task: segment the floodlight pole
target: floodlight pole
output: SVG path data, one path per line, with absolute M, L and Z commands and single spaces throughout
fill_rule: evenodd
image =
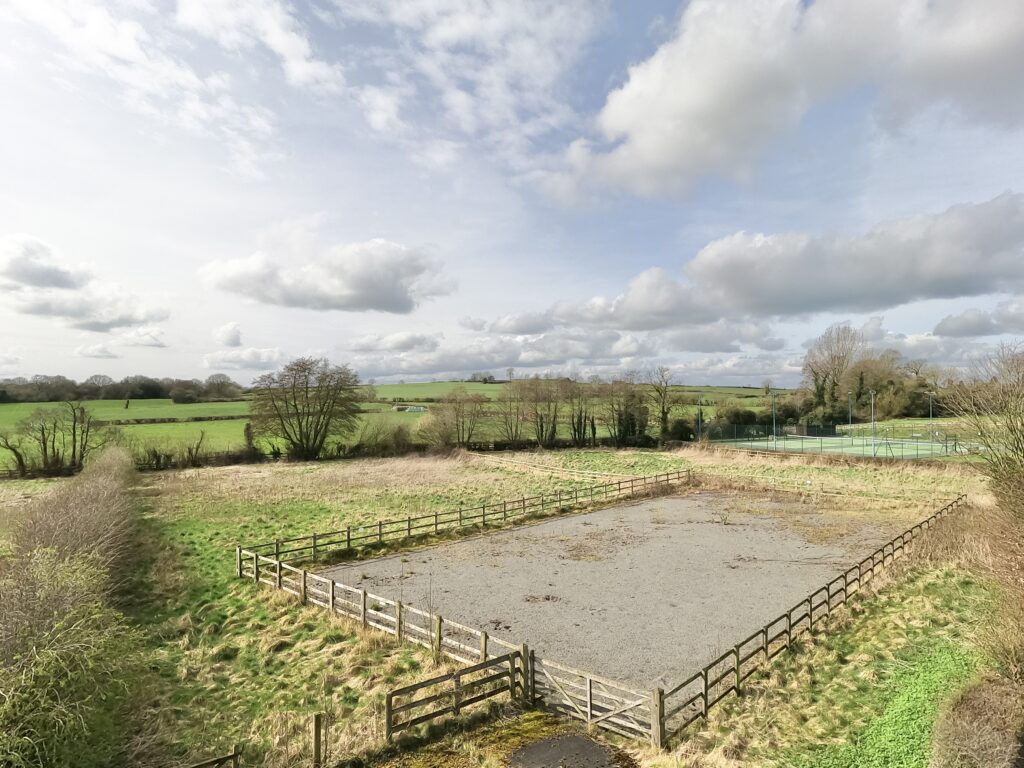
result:
M 849 433 L 852 440 L 852 391 L 848 391 L 848 417 Z
M 871 402 L 872 437 L 872 455 L 877 456 L 876 433 L 875 404 L 876 390 L 870 390 Z
M 701 397 L 702 396 L 698 395 L 697 400 L 697 442 L 700 443 L 701 441 L 701 426 L 702 418 L 701 401 Z
M 930 440 L 934 440 L 933 417 L 933 399 L 934 393 L 929 391 L 928 395 L 929 399 L 929 430 Z

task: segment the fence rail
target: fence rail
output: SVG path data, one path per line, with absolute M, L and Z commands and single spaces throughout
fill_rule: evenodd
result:
M 507 693 L 511 699 L 527 699 L 529 692 L 523 652 L 513 651 L 460 669 L 453 672 L 389 691 L 385 699 L 385 737 L 389 741 L 399 732 L 430 721 L 458 714 L 468 707 Z
M 790 647 L 795 638 L 814 629 L 815 625 L 861 590 L 864 584 L 879 571 L 903 555 L 910 543 L 964 503 L 967 496 L 961 495 L 931 516 L 903 532 L 848 569 L 740 642 L 698 671 L 665 693 L 661 729 L 666 740 L 676 737 L 697 719 L 706 719 L 711 708 L 733 693 L 739 694 L 743 682 L 763 666 Z
M 685 469 L 651 476 L 634 477 L 571 490 L 446 511 L 380 521 L 376 523 L 311 534 L 240 547 L 248 558 L 254 553 L 265 556 L 273 555 L 273 559 L 308 560 L 316 561 L 328 553 L 354 550 L 364 547 L 434 535 L 462 528 L 504 524 L 509 521 L 578 505 L 634 495 L 677 482 L 690 482 L 691 470 Z
M 239 768 L 242 749 L 240 745 L 235 745 L 231 753 L 221 755 L 198 763 L 192 764 L 187 768 L 222 768 L 226 766 L 231 766 L 231 768 Z

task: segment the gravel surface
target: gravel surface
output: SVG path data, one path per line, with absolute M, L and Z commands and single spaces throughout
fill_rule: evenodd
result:
M 482 629 L 510 642 L 527 643 L 542 657 L 644 689 L 676 682 L 760 627 L 895 534 L 894 527 L 824 515 L 804 504 L 781 505 L 759 496 L 700 492 L 654 499 L 477 536 L 408 553 L 348 564 L 327 570 L 324 575 Z

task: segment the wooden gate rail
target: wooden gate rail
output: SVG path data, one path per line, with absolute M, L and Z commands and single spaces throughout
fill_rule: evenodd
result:
M 512 652 L 465 667 L 453 672 L 389 691 L 385 699 L 385 737 L 389 742 L 396 733 L 451 714 L 457 715 L 467 707 L 506 693 L 514 699 L 527 690 L 524 658 L 520 650 Z M 427 691 L 426 695 L 414 696 L 421 691 Z M 427 708 L 426 712 L 412 713 Z
M 612 498 L 629 496 L 648 491 L 653 487 L 691 481 L 691 470 L 685 469 L 656 475 L 631 478 L 544 495 L 526 497 L 454 510 L 380 521 L 370 524 L 288 538 L 242 547 L 247 552 L 254 552 L 278 560 L 316 560 L 330 552 L 347 551 L 383 543 L 417 538 L 469 527 L 482 527 L 503 524 L 510 520 Z
M 707 717 L 709 710 L 732 693 L 740 694 L 743 682 L 762 667 L 791 646 L 795 637 L 813 630 L 815 625 L 861 590 L 862 586 L 878 572 L 903 555 L 911 542 L 965 502 L 967 496 L 961 495 L 937 512 L 894 538 L 795 605 L 788 611 L 769 622 L 682 682 L 664 693 L 665 706 L 661 728 L 667 740 L 677 736 L 696 720 Z
M 188 768 L 223 768 L 230 765 L 233 768 L 239 768 L 242 749 L 240 745 L 235 745 L 231 753 L 226 754 L 209 759 L 195 764 L 191 764 Z
M 530 665 L 534 689 L 535 701 L 546 708 L 596 727 L 632 738 L 652 739 L 652 722 L 652 692 L 638 691 L 617 682 L 534 656 Z

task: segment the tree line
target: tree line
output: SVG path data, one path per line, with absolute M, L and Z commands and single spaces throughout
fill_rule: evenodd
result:
M 225 374 L 216 373 L 203 380 L 197 379 L 154 378 L 138 375 L 129 376 L 117 381 L 107 375 L 93 375 L 80 382 L 58 375 L 40 375 L 0 379 L 0 403 L 25 402 L 66 402 L 93 400 L 170 399 L 177 403 L 187 403 L 239 399 L 244 392 L 244 388 Z

